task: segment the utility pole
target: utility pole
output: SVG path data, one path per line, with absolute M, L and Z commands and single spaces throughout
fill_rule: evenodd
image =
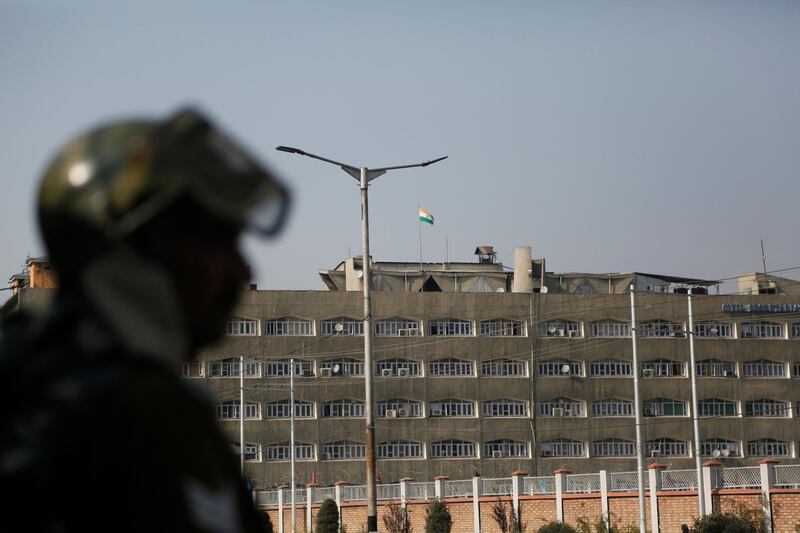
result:
M 705 509 L 704 486 L 702 472 L 701 450 L 700 441 L 698 400 L 695 361 L 693 320 L 692 299 L 692 289 L 688 289 L 688 325 L 691 377 L 692 401 L 692 408 L 694 447 L 698 493 L 698 509 L 700 518 L 706 515 Z
M 295 361 L 293 356 L 290 360 L 290 451 L 291 500 L 291 520 L 290 518 L 291 533 L 296 533 L 296 498 L 295 491 L 296 477 L 295 427 L 295 389 L 294 385 L 295 367 Z
M 244 427 L 244 411 L 245 407 L 244 392 L 244 360 L 243 355 L 240 358 L 240 366 L 239 370 L 240 378 L 240 403 L 239 408 L 240 428 L 240 463 L 241 475 L 245 476 L 245 450 Z
M 639 383 L 639 369 L 637 353 L 637 341 L 635 311 L 635 304 L 634 285 L 630 284 L 631 325 L 632 349 L 633 380 L 634 382 L 634 403 L 636 442 L 637 456 L 637 470 L 639 509 L 639 532 L 646 532 L 645 496 L 644 483 L 644 450 L 641 432 L 641 405 Z

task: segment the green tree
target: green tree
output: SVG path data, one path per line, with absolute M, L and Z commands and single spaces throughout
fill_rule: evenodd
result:
M 425 533 L 450 533 L 452 526 L 452 518 L 444 502 L 439 500 L 435 500 L 428 505 L 425 524 Z
M 339 529 L 339 513 L 337 505 L 332 499 L 328 498 L 323 501 L 318 511 L 316 525 L 315 533 L 338 533 Z
M 389 504 L 383 517 L 383 521 L 388 533 L 411 533 L 411 529 L 406 510 L 401 505 L 395 504 Z
M 567 524 L 562 522 L 552 521 L 541 526 L 537 531 L 537 533 L 576 533 L 576 530 L 571 526 Z
M 263 520 L 264 529 L 265 533 L 274 533 L 274 529 L 273 524 L 272 524 L 270 515 L 264 511 L 263 515 L 264 519 Z
M 691 529 L 691 533 L 760 533 L 762 530 L 762 525 L 756 519 L 746 515 L 728 512 L 726 513 L 715 513 L 705 516 L 696 518 Z

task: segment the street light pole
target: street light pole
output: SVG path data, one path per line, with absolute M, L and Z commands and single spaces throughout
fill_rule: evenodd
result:
M 690 354 L 690 362 L 692 397 L 692 408 L 694 447 L 698 493 L 698 504 L 699 516 L 702 517 L 706 515 L 705 506 L 704 485 L 703 481 L 699 424 L 698 395 L 697 391 L 694 340 L 693 316 L 692 301 L 692 289 L 688 289 L 688 330 Z
M 637 336 L 635 312 L 635 306 L 634 285 L 630 284 L 630 291 L 631 333 L 632 341 L 632 355 L 634 395 L 635 431 L 636 439 L 637 461 L 638 500 L 639 508 L 639 532 L 646 532 L 645 496 L 644 483 L 644 445 L 642 440 L 641 419 L 641 406 L 639 382 L 639 370 L 637 348 Z
M 368 190 L 369 182 L 391 170 L 426 166 L 444 160 L 447 156 L 421 163 L 370 169 L 366 167 L 357 167 L 326 158 L 293 147 L 279 146 L 275 148 L 280 151 L 302 155 L 336 165 L 359 181 L 361 204 L 361 226 L 363 253 L 362 261 L 364 304 L 364 351 L 365 385 L 366 447 L 366 476 L 368 513 L 367 522 L 368 533 L 378 532 L 376 481 L 376 451 L 373 403 L 372 358 L 372 333 L 370 268 L 368 206 Z

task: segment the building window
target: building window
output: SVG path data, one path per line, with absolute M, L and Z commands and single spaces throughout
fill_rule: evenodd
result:
M 747 443 L 747 453 L 749 456 L 764 457 L 791 457 L 791 443 L 768 438 L 758 439 Z
M 376 364 L 376 375 L 384 377 L 396 377 L 421 376 L 421 366 L 419 362 L 400 358 L 393 358 L 379 361 Z
M 209 362 L 210 368 L 210 377 L 239 377 L 242 366 L 241 359 L 236 357 L 215 361 Z M 260 377 L 261 371 L 261 367 L 260 362 L 251 360 L 244 360 L 244 377 L 253 378 Z
M 432 376 L 474 376 L 473 363 L 469 361 L 452 358 L 446 358 L 429 362 L 429 374 Z
M 265 321 L 265 329 L 264 334 L 268 336 L 313 336 L 314 332 L 313 321 L 291 317 L 284 317 L 282 318 L 269 320 Z
M 572 361 L 561 359 L 553 359 L 546 361 L 542 361 L 537 364 L 537 374 L 541 376 L 553 376 L 566 377 L 583 376 L 581 361 Z
M 429 408 L 429 416 L 434 417 L 471 417 L 475 416 L 475 405 L 473 401 L 457 399 L 444 399 L 431 402 Z
M 322 416 L 326 418 L 359 418 L 364 416 L 364 409 L 365 405 L 363 401 L 348 399 L 339 399 L 322 403 Z
M 568 416 L 579 417 L 585 415 L 583 402 L 562 397 L 553 399 L 537 402 L 537 411 L 539 416 L 549 417 Z
M 698 337 L 708 337 L 729 338 L 733 338 L 733 330 L 731 324 L 724 322 L 707 321 L 705 322 L 698 322 L 693 325 L 694 329 L 694 335 Z
M 519 361 L 507 359 L 495 359 L 493 360 L 485 361 L 481 363 L 481 375 L 488 377 L 526 377 L 526 363 Z
M 342 316 L 337 318 L 323 320 L 320 324 L 321 335 L 326 336 L 331 336 L 335 335 L 344 336 L 363 336 L 363 330 L 364 324 L 363 320 L 356 319 Z M 342 332 L 336 331 L 336 324 L 342 324 Z
M 700 377 L 736 377 L 736 363 L 723 361 L 715 359 L 706 359 L 696 362 L 696 375 Z
M 675 416 L 687 416 L 686 402 L 680 400 L 676 400 L 660 398 L 660 399 L 649 400 L 644 402 L 644 416 L 662 416 L 666 417 Z
M 527 403 L 523 401 L 505 398 L 501 399 L 482 401 L 482 416 L 487 417 L 527 417 Z
M 791 415 L 789 402 L 769 399 L 759 399 L 745 402 L 745 416 L 752 417 L 790 417 Z
M 592 402 L 592 417 L 627 417 L 634 416 L 634 405 L 632 401 L 622 399 L 610 398 Z
M 636 456 L 636 442 L 620 439 L 610 438 L 592 442 L 592 455 L 599 457 L 619 457 Z
M 393 318 L 375 321 L 375 336 L 415 336 L 421 333 L 418 321 L 400 318 Z
M 360 360 L 349 358 L 338 358 L 324 361 L 320 363 L 320 369 L 323 377 L 329 370 L 332 376 L 364 376 L 364 362 Z
M 786 363 L 767 360 L 755 360 L 743 363 L 743 373 L 746 378 L 756 377 L 761 378 L 782 378 L 786 377 Z
M 540 322 L 537 327 L 537 335 L 543 337 L 581 337 L 581 324 L 578 322 L 563 320 L 550 320 L 548 321 Z
M 674 322 L 663 320 L 654 320 L 643 322 L 637 330 L 642 337 L 684 337 L 684 331 L 682 325 Z
M 289 419 L 291 416 L 291 404 L 290 400 L 281 400 L 270 402 L 265 405 L 266 411 L 266 418 L 271 419 Z M 294 404 L 295 412 L 295 418 L 314 418 L 314 403 L 301 400 L 295 400 Z
M 364 459 L 366 456 L 366 448 L 365 444 L 356 442 L 343 440 L 343 441 L 330 442 L 322 446 L 321 460 L 353 460 Z
M 261 446 L 258 444 L 249 443 L 245 443 L 244 458 L 245 462 L 261 462 Z M 234 454 L 238 456 L 241 452 L 240 453 L 241 447 L 240 442 L 232 442 L 231 447 L 233 448 Z
M 800 377 L 800 362 L 796 362 L 793 366 L 793 376 L 796 378 Z M 186 375 L 185 371 L 183 375 Z
M 205 377 L 205 365 L 203 361 L 190 361 L 182 364 L 182 377 L 192 378 Z
M 632 363 L 630 362 L 620 360 L 610 359 L 609 360 L 599 361 L 594 361 L 590 363 L 590 375 L 593 377 L 615 377 L 632 376 Z
M 266 363 L 266 373 L 268 377 L 289 377 L 292 372 L 292 365 L 290 359 L 281 359 L 279 360 L 268 360 Z M 294 361 L 294 377 L 313 377 L 313 362 L 296 359 Z
M 699 400 L 698 405 L 699 417 L 714 417 L 737 416 L 737 405 L 735 401 L 713 398 L 711 399 Z
M 393 418 L 396 417 L 402 418 L 411 417 L 422 417 L 422 404 L 420 401 L 405 399 L 391 399 L 377 402 L 377 417 Z
M 216 418 L 220 420 L 236 420 L 240 419 L 240 402 L 237 400 L 231 400 L 217 404 L 215 408 L 216 414 Z M 245 402 L 244 409 L 244 419 L 249 420 L 256 420 L 260 419 L 260 404 L 256 402 Z
M 484 443 L 483 450 L 484 456 L 488 458 L 492 458 L 513 457 L 517 458 L 528 457 L 528 445 L 524 442 L 519 442 L 508 439 L 498 439 L 500 440 L 489 441 Z
M 525 336 L 525 322 L 502 318 L 500 319 L 485 320 L 480 322 L 480 336 Z
M 267 461 L 291 461 L 291 442 L 282 442 L 267 445 Z M 294 450 L 295 454 L 295 459 L 301 461 L 305 460 L 307 461 L 315 459 L 314 449 L 314 445 L 309 443 L 295 442 Z
M 686 442 L 676 440 L 668 438 L 659 438 L 646 442 L 646 455 L 651 456 L 658 455 L 666 457 L 684 456 L 688 456 L 688 446 Z
M 791 337 L 794 338 L 800 338 L 800 323 L 795 323 L 791 324 Z
M 433 320 L 428 323 L 428 334 L 432 336 L 471 336 L 473 333 L 473 324 L 469 321 L 451 318 Z
M 678 362 L 665 359 L 657 359 L 642 363 L 642 374 L 646 377 L 679 377 L 684 376 L 684 365 L 682 362 Z
M 396 440 L 379 443 L 377 447 L 377 459 L 420 459 L 424 457 L 423 452 L 423 446 L 421 443 L 402 440 Z
M 585 443 L 581 441 L 566 439 L 556 439 L 543 442 L 540 447 L 541 456 L 546 457 L 581 457 L 585 455 Z
M 431 448 L 431 454 L 432 458 L 452 458 L 475 457 L 475 444 L 471 442 L 453 439 L 450 439 L 432 443 Z
M 226 335 L 231 336 L 258 336 L 258 321 L 254 320 L 236 317 L 228 321 L 226 327 Z
M 592 322 L 590 325 L 590 336 L 595 337 L 630 337 L 630 323 L 622 322 L 606 320 L 607 321 L 602 321 Z
M 742 322 L 740 325 L 740 336 L 743 338 L 783 338 L 783 325 L 779 323 L 775 323 L 766 321 L 753 321 L 749 322 Z
M 741 449 L 738 442 L 722 439 L 709 439 L 701 441 L 700 450 L 701 456 L 711 457 L 730 456 L 737 457 L 741 456 Z

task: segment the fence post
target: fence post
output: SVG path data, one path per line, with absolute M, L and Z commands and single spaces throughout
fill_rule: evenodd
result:
M 316 493 L 316 488 L 319 484 L 313 481 L 306 485 L 306 505 L 305 514 L 306 516 L 305 523 L 306 521 L 305 528 L 306 533 L 312 533 L 312 507 L 315 499 Z
M 520 495 L 524 493 L 524 477 L 528 475 L 528 473 L 523 471 L 514 471 L 512 474 L 512 505 L 518 521 L 520 520 Z
M 761 482 L 762 502 L 762 506 L 764 518 L 764 525 L 767 532 L 772 533 L 773 529 L 771 502 L 771 490 L 774 486 L 775 482 L 775 471 L 774 466 L 780 462 L 771 458 L 759 461 Z
M 342 522 L 342 504 L 343 502 L 342 487 L 349 484 L 347 481 L 339 480 L 335 482 L 334 489 L 335 500 L 339 514 L 339 527 L 341 530 Z
M 566 475 L 572 471 L 564 467 L 553 471 L 555 479 L 556 501 L 556 521 L 563 523 L 564 519 L 563 496 L 567 489 L 566 482 Z
M 707 516 L 714 512 L 713 503 L 713 493 L 717 486 L 717 481 L 719 474 L 719 470 L 722 466 L 720 462 L 713 459 L 702 464 L 704 495 L 704 509 Z
M 438 476 L 434 478 L 435 486 L 435 494 L 437 499 L 443 500 L 446 496 L 445 485 L 446 482 L 449 478 L 446 476 Z
M 479 498 L 482 492 L 482 481 L 479 475 L 472 478 L 473 500 L 473 529 L 474 533 L 481 533 L 480 508 Z
M 284 492 L 288 485 L 283 484 L 278 487 L 278 533 L 284 533 L 284 511 L 285 505 L 284 496 Z
M 607 470 L 599 470 L 600 483 L 601 511 L 602 519 L 606 526 L 607 531 L 611 531 L 611 522 L 609 500 L 610 477 Z
M 660 529 L 659 518 L 658 495 L 656 494 L 661 490 L 662 484 L 662 471 L 668 467 L 660 463 L 656 462 L 648 465 L 649 483 L 649 488 L 651 515 L 651 529 L 652 533 L 659 533 Z

